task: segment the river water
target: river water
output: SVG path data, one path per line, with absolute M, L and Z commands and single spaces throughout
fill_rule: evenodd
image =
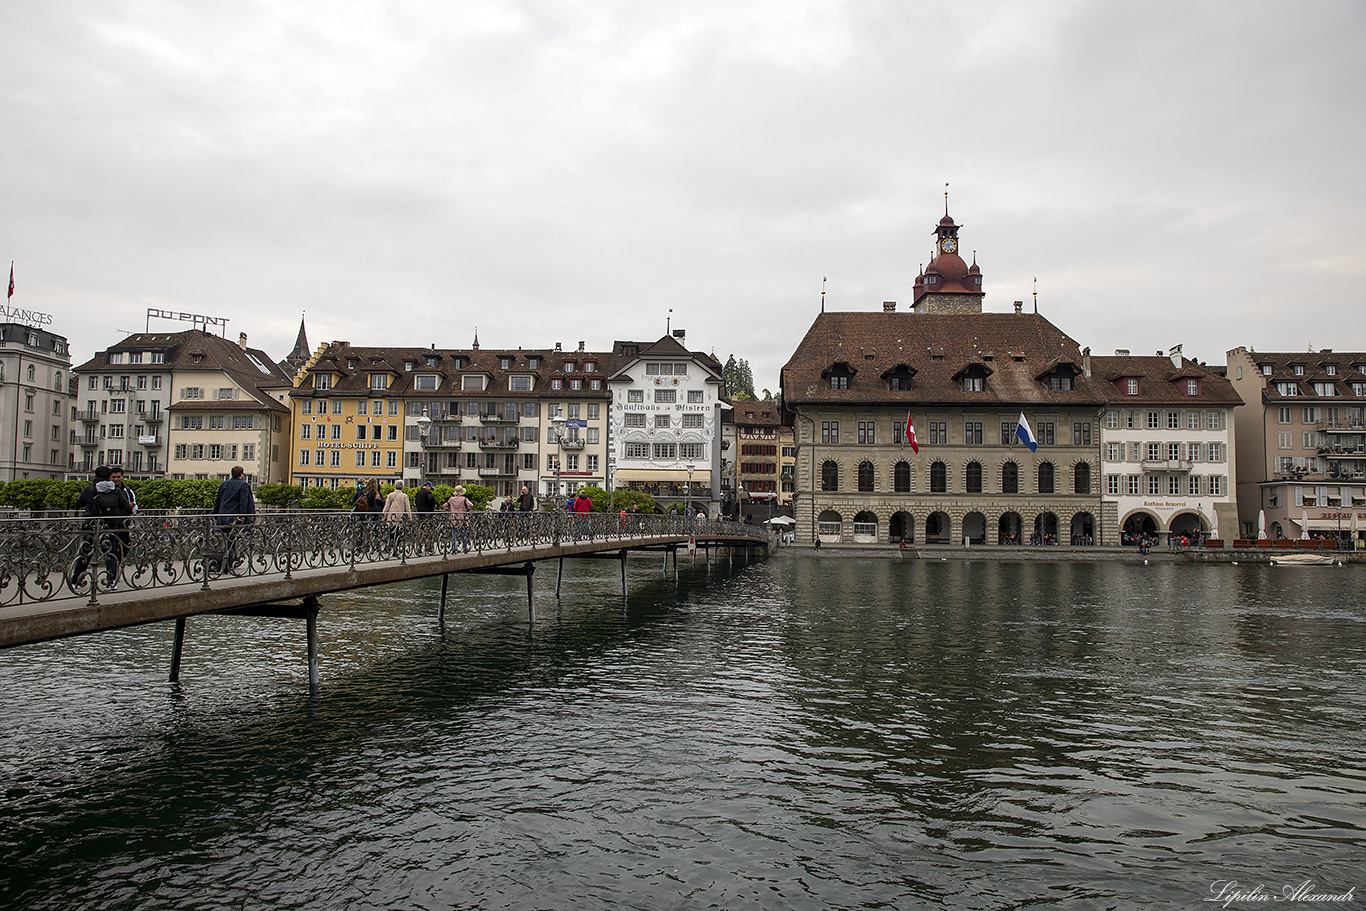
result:
M 302 621 L 216 617 L 191 619 L 180 685 L 167 684 L 171 624 L 0 651 L 0 906 L 9 909 L 458 909 L 1197 908 L 1235 882 L 1275 893 L 1308 881 L 1317 894 L 1347 893 L 1366 903 L 1366 575 L 1360 568 L 896 561 L 782 556 L 762 562 L 682 566 L 677 582 L 655 557 L 630 561 L 630 602 L 623 607 L 615 562 L 567 563 L 562 601 L 554 602 L 552 563 L 537 581 L 537 624 L 529 626 L 522 578 L 455 576 L 444 629 L 434 621 L 439 579 L 327 597 L 320 620 L 323 688 L 309 698 Z

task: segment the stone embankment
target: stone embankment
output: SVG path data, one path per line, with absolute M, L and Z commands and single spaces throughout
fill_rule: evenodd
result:
M 807 544 L 781 544 L 772 553 L 778 557 L 859 558 L 921 560 L 963 560 L 1150 563 L 1160 562 L 1221 563 L 1275 563 L 1278 559 L 1285 561 L 1294 552 L 1246 549 L 1227 549 L 1218 550 L 1191 548 L 1180 549 L 1154 548 L 1147 554 L 1140 554 L 1135 547 L 1011 546 L 987 546 L 925 545 L 901 547 L 894 545 L 822 545 L 819 549 Z M 1320 551 L 1315 554 L 1329 558 L 1335 563 L 1366 565 L 1366 552 Z

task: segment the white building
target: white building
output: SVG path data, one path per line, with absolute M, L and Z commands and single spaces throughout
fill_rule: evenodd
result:
M 1101 429 L 1102 500 L 1108 527 L 1119 527 L 1126 544 L 1138 533 L 1161 536 L 1201 534 L 1232 539 L 1238 532 L 1236 495 L 1233 409 L 1242 402 L 1225 376 L 1173 351 L 1167 356 L 1130 356 L 1126 350 L 1092 359 L 1092 376 L 1108 386 L 1108 401 Z
M 615 341 L 609 384 L 611 391 L 611 444 L 617 486 L 642 490 L 662 501 L 680 505 L 689 501 L 713 514 L 722 500 L 722 417 L 728 409 L 721 365 L 711 356 L 685 349 L 682 329 L 653 342 Z

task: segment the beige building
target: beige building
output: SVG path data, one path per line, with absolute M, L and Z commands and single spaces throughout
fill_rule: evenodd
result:
M 39 326 L 4 321 L 0 326 L 0 481 L 62 477 L 68 466 L 71 360 L 66 339 Z
M 181 332 L 133 334 L 75 369 L 78 381 L 72 471 L 85 474 L 99 465 L 121 466 L 130 478 L 225 479 L 234 465 L 243 465 L 251 484 L 284 482 L 289 454 L 289 408 L 284 402 L 290 382 L 264 351 L 248 347 L 245 333 L 235 343 L 197 328 Z
M 1245 537 L 1283 537 L 1324 536 L 1344 539 L 1361 538 L 1366 531 L 1366 352 L 1259 352 L 1240 346 L 1227 353 L 1227 376 L 1246 405 L 1236 413 L 1237 463 L 1237 495 L 1241 534 Z

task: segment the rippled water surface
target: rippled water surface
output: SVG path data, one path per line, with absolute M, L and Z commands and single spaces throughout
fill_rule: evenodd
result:
M 1366 890 L 1366 607 L 1366 573 L 1361 568 L 928 562 L 782 557 L 759 563 L 684 566 L 676 583 L 655 558 L 630 561 L 630 602 L 623 608 L 615 563 L 567 563 L 562 601 L 553 600 L 553 563 L 537 579 L 537 624 L 528 625 L 523 579 L 455 576 L 444 630 L 435 621 L 439 579 L 326 598 L 320 620 L 323 688 L 309 699 L 302 621 L 218 617 L 191 619 L 180 685 L 167 684 L 172 625 L 147 627 L 0 652 L 0 906 L 13 909 L 496 908 L 1074 908 L 1207 907 L 1212 883 L 1233 880 L 1274 890 L 1309 879 L 1321 893 Z

